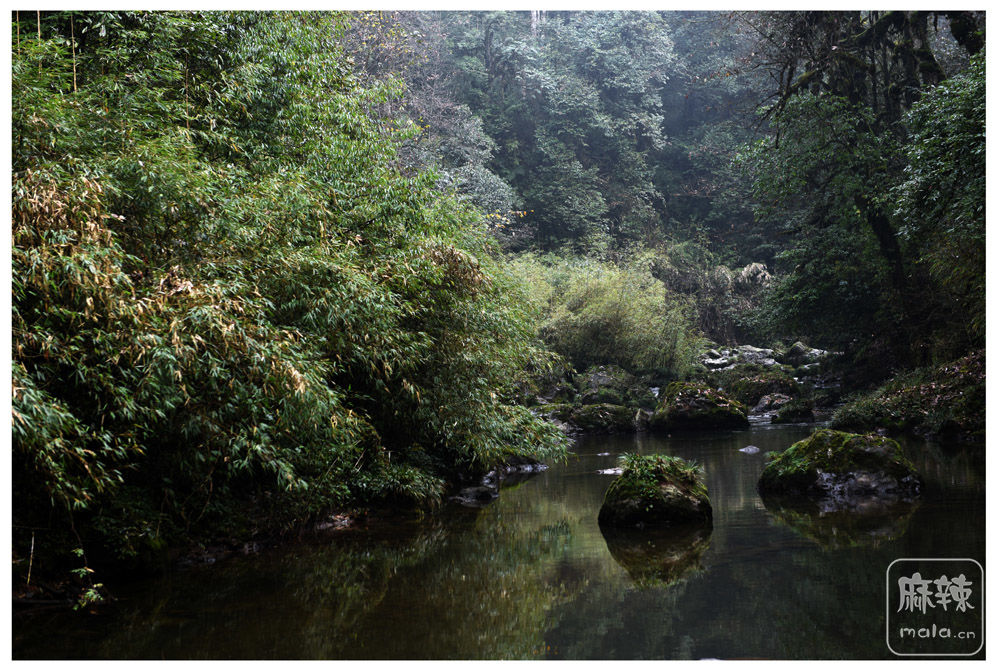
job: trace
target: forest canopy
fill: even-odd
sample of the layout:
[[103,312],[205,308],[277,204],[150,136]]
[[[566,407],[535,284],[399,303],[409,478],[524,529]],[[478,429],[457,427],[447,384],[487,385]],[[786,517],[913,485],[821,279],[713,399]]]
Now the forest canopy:
[[871,388],[896,373],[954,360],[985,345],[985,20],[983,12],[299,12],[19,11],[12,14],[12,413],[15,549],[22,554],[37,531],[39,549],[101,548],[123,558],[199,535],[244,537],[355,506],[434,507],[458,486],[511,462],[557,459],[569,442],[556,426],[520,403],[535,380],[555,372],[612,364],[659,384],[694,376],[697,355],[711,346],[807,342],[842,354],[845,382]]

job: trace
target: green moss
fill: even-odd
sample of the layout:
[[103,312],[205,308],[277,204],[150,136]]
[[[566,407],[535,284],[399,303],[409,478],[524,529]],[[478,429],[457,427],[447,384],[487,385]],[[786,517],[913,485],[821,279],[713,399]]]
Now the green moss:
[[620,405],[603,403],[597,404],[584,405],[574,409],[568,420],[583,432],[594,433],[616,433],[631,432],[635,430],[634,414],[632,410]]
[[541,417],[551,419],[556,419],[564,422],[568,422],[574,410],[573,404],[563,403],[550,403],[536,406],[534,409]]
[[806,399],[798,399],[789,402],[780,407],[778,411],[771,417],[771,422],[775,424],[785,423],[810,422],[814,420],[812,400]]
[[730,375],[728,380],[723,379],[719,386],[730,396],[741,403],[748,405],[754,405],[764,396],[768,394],[779,393],[795,396],[799,393],[799,386],[791,375],[780,369],[771,368],[763,371],[740,375]]
[[622,393],[612,388],[600,388],[592,390],[587,390],[580,395],[580,402],[583,404],[605,404],[624,405],[624,399]]
[[620,458],[623,471],[607,490],[599,518],[601,524],[620,525],[633,525],[641,523],[667,525],[679,523],[711,522],[711,506],[703,476],[703,470],[696,464],[677,457],[658,455],[647,456],[625,455]]
[[869,471],[882,472],[899,480],[915,473],[912,463],[904,456],[898,443],[890,438],[876,435],[860,435],[822,428],[807,438],[798,442],[782,453],[767,453],[770,460],[762,473],[759,483],[760,491],[795,491],[808,489],[816,480],[818,472],[845,474],[855,471]]
[[743,428],[748,426],[746,406],[705,385],[686,382],[675,382],[667,386],[661,395],[660,405],[650,419],[650,429],[665,431],[689,429],[714,429]]
[[625,392],[624,397],[624,405],[633,408],[640,408],[646,410],[652,410],[656,408],[658,402],[657,398],[650,390],[649,386],[643,385],[634,385]]

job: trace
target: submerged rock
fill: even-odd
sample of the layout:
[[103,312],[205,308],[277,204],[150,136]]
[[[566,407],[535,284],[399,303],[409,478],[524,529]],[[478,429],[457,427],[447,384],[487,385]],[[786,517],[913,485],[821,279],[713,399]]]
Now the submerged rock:
[[625,455],[621,459],[622,473],[608,488],[598,518],[600,524],[615,527],[666,527],[691,524],[711,524],[712,510],[701,468],[678,457]]
[[601,530],[610,553],[615,560],[626,572],[631,580],[641,587],[663,587],[672,585],[701,570],[701,558],[710,545],[711,525],[690,525],[661,530],[636,530],[602,526]]
[[822,428],[778,455],[774,455],[762,473],[757,486],[761,496],[789,496],[811,499],[822,512],[870,509],[917,497],[922,487],[921,479],[910,462],[905,458],[898,443],[886,437],[875,435],[859,435]]
[[720,429],[745,428],[749,426],[745,406],[708,386],[694,383],[676,382],[671,384],[660,394],[660,404],[649,420],[649,430],[654,431],[666,431],[692,429]]
[[448,498],[449,500],[467,507],[478,508],[488,505],[499,496],[499,488],[494,485],[478,485],[464,488],[454,495]]
[[760,451],[759,447],[753,445],[749,445],[739,449],[739,453],[740,452],[747,454],[756,454]]

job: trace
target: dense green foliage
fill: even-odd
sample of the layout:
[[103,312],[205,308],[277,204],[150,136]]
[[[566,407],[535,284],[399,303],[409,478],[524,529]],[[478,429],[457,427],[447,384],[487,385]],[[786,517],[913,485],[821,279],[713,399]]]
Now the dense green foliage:
[[[982,12],[530,12],[17,12],[12,25],[12,403],[16,554],[41,530],[40,549],[110,543],[124,556],[197,534],[240,536],[337,508],[375,503],[432,506],[456,481],[481,474],[509,458],[559,456],[566,439],[518,403],[526,390],[572,381],[572,368],[617,365],[649,382],[688,379],[707,344],[807,342],[842,353],[846,384],[873,387],[893,374],[982,351],[985,337],[985,31]],[[743,370],[713,379],[742,400],[793,386],[782,375],[748,378]],[[876,393],[916,408],[938,391],[917,373]],[[971,407],[907,423],[932,434],[981,415]],[[895,401],[861,399],[849,411],[870,421]]]
[[894,433],[945,438],[950,442],[961,441],[979,443],[985,440],[986,411],[985,351],[981,350],[960,359],[940,366],[914,370],[891,380],[874,391],[858,395],[835,412],[832,423],[834,428],[852,431],[872,431],[880,428]]
[[[794,12],[750,17],[761,37],[756,58],[780,81],[775,103],[764,109],[772,135],[746,152],[742,161],[754,178],[760,216],[784,221],[791,238],[779,256],[779,278],[763,312],[764,321],[779,334],[795,333],[847,352],[874,381],[885,377],[892,369],[948,360],[983,344],[985,199],[985,66],[980,53],[985,34],[975,13],[889,12]],[[967,67],[949,78],[941,63],[952,63],[964,47]],[[946,26],[953,37],[947,49],[942,44]]]
[[701,340],[693,330],[691,310],[687,302],[667,290],[664,285],[649,273],[649,258],[638,258],[625,265],[583,258],[525,254],[514,259],[510,269],[528,282],[533,302],[541,313],[540,334],[548,346],[581,370],[596,364],[614,364],[632,371],[659,372],[668,377],[679,378],[686,374]]
[[164,537],[239,524],[247,533],[265,521],[232,523],[238,511],[284,520],[347,505],[377,501],[434,503],[460,473],[484,471],[511,455],[557,456],[563,446],[556,431],[510,401],[515,374],[537,358],[521,287],[496,261],[480,214],[437,190],[433,173],[406,170],[397,150],[410,133],[408,119],[389,120],[373,112],[404,92],[392,78],[361,84],[338,44],[345,17],[331,14],[186,13],[59,13],[39,14],[38,25],[16,24],[13,66],[13,409],[15,522],[24,530],[45,525],[49,508],[67,522],[48,529],[99,532],[125,555]]

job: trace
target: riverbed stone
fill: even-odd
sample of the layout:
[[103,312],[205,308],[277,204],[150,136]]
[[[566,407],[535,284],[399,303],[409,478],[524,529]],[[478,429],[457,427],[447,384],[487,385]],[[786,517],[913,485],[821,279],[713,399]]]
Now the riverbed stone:
[[634,432],[636,428],[634,411],[624,406],[614,404],[603,403],[585,405],[575,408],[569,416],[569,423],[577,428],[580,432],[597,434],[604,433],[621,433]]
[[813,422],[815,418],[813,411],[813,401],[806,399],[797,399],[784,404],[780,406],[775,414],[771,415],[771,423],[776,424],[785,424],[792,423]]
[[783,394],[793,398],[800,393],[800,386],[789,373],[779,368],[761,369],[757,367],[735,367],[727,371],[718,373],[708,379],[722,388],[726,394],[741,403],[751,407],[758,403],[767,394]]
[[671,384],[661,392],[659,405],[650,419],[649,425],[650,431],[667,431],[697,429],[726,429],[745,428],[749,426],[745,406],[703,383],[676,382]]
[[615,527],[666,527],[696,524],[711,525],[712,509],[702,471],[698,466],[678,457],[658,455],[643,456],[627,455],[621,459],[622,473],[608,488],[598,518],[600,525]]
[[798,340],[780,355],[780,361],[784,364],[799,366],[815,363],[829,354],[827,351],[811,347]]
[[776,353],[773,349],[756,347],[751,345],[741,345],[736,348],[739,360],[751,364],[771,367],[777,365],[776,357]]
[[773,411],[792,401],[792,397],[786,394],[777,393],[767,394],[760,398],[757,403],[751,411],[751,413],[757,415],[762,414],[768,411]]
[[919,495],[922,485],[920,477],[897,442],[887,437],[872,434],[862,435],[827,429],[821,429],[781,453],[769,453],[770,460],[758,480],[758,490],[763,497],[769,495],[792,496],[813,499],[826,511],[842,510],[913,498]]

